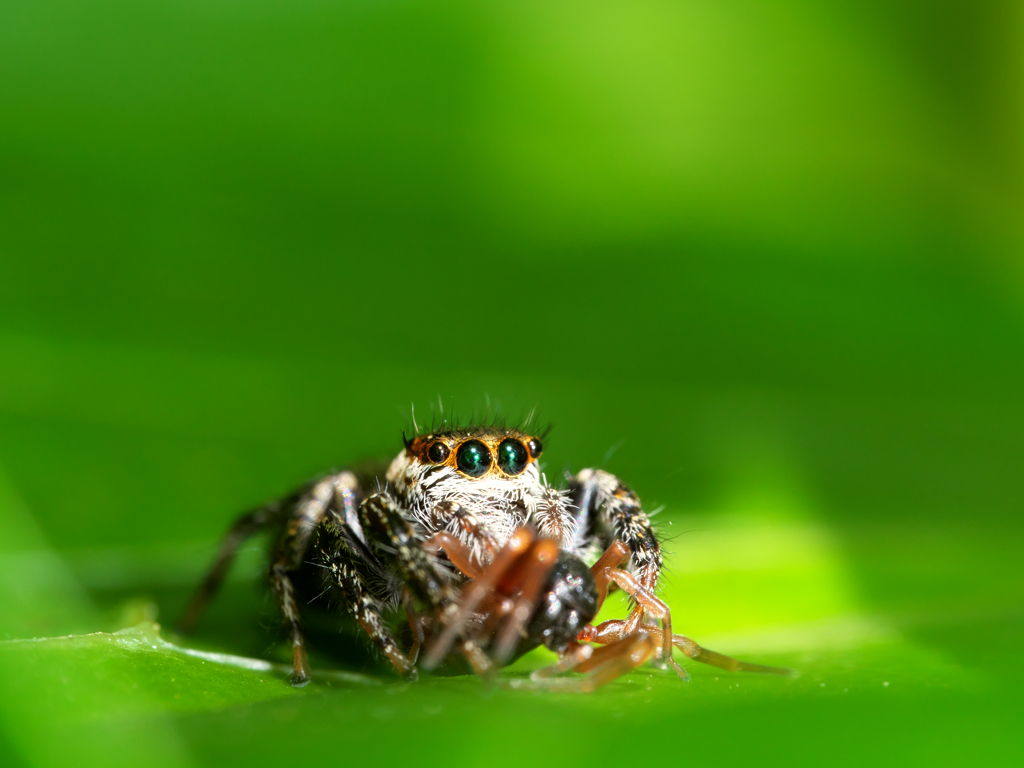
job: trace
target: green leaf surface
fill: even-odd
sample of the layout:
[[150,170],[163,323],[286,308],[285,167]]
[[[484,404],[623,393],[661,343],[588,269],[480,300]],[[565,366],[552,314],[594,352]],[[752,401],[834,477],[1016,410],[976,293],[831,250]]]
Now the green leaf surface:
[[[161,2],[41,0],[0,4],[0,732],[0,764],[40,766],[407,765],[1006,765],[1022,754],[1024,621],[1024,297],[1022,286],[1024,175],[1023,23],[1014,3],[598,2]],[[731,674],[685,661],[692,681],[646,666],[589,696],[530,687],[529,672],[553,661],[538,650],[503,672],[495,685],[460,675],[400,682],[342,617],[309,613],[315,680],[296,691],[262,577],[267,541],[251,542],[193,637],[171,631],[232,517],[329,468],[395,455],[415,418],[422,422],[495,410],[514,421],[533,410],[555,425],[543,457],[548,478],[596,465],[620,475],[653,511],[668,554],[662,591],[678,631],[723,654],[798,670],[795,678]],[[626,605],[615,596],[602,616],[621,617]]]

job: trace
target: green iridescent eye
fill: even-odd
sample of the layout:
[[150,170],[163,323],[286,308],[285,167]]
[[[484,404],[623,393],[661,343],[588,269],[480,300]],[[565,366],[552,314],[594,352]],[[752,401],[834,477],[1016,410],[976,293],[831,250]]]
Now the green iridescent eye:
[[491,455],[486,445],[476,440],[471,440],[464,443],[459,447],[456,458],[458,469],[470,477],[479,477],[483,475],[489,470],[491,463]]
[[509,438],[505,440],[497,447],[497,462],[502,471],[509,475],[518,475],[524,470],[528,463],[529,457],[526,448],[517,440]]

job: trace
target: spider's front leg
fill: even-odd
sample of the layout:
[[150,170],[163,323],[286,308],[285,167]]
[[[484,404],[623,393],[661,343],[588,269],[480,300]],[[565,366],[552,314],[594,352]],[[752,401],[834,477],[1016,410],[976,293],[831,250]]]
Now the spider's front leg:
[[[602,470],[584,469],[576,475],[570,487],[570,494],[577,509],[581,530],[593,529],[597,533],[602,544],[608,548],[616,540],[625,545],[632,565],[632,571],[640,586],[651,593],[655,592],[663,563],[661,546],[648,516],[643,510],[639,499],[633,491],[613,475]],[[638,601],[627,620],[628,635],[634,633],[642,624],[647,608]]]
[[[417,537],[395,499],[384,491],[369,497],[359,506],[359,519],[368,541],[377,543],[378,557],[392,560],[398,573],[411,593],[428,607],[430,615],[439,617],[458,609],[459,594],[443,576],[428,552],[432,548],[455,552],[454,546],[449,550],[446,541],[435,541],[430,547]],[[479,675],[489,671],[492,665],[484,652],[472,638],[462,635],[459,639],[458,648]],[[418,627],[414,626],[414,633],[418,634]],[[410,617],[410,624],[416,621]]]
[[370,569],[366,553],[359,551],[353,543],[348,525],[336,511],[330,509],[318,529],[316,545],[320,563],[326,571],[325,580],[335,589],[346,609],[360,626],[372,642],[401,674],[408,679],[416,679],[415,663],[401,651],[382,615],[381,602],[369,590],[366,583],[366,572]]

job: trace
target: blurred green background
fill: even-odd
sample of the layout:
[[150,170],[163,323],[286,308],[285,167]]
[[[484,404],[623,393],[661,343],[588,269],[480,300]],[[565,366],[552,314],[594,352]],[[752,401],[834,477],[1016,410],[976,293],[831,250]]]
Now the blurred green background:
[[[1005,764],[1021,751],[1024,620],[1024,262],[1024,6],[1011,0],[848,2],[541,2],[10,0],[0,5],[0,754],[5,765],[273,765],[376,760],[448,765],[685,761],[691,764]],[[182,647],[280,660],[272,609],[259,589],[260,546],[251,546],[195,638],[176,638],[169,628],[231,518],[315,473],[368,456],[394,455],[414,403],[421,422],[444,410],[499,409],[513,420],[533,408],[555,425],[546,454],[548,476],[599,464],[622,476],[658,514],[670,555],[664,590],[678,629],[720,651],[801,670],[794,680],[731,675],[691,665],[691,684],[647,667],[589,697],[489,689],[469,677],[400,684],[350,636],[319,641],[317,665],[350,672],[293,692],[276,671],[252,671],[182,654]],[[510,679],[551,659],[537,652],[506,673]]]

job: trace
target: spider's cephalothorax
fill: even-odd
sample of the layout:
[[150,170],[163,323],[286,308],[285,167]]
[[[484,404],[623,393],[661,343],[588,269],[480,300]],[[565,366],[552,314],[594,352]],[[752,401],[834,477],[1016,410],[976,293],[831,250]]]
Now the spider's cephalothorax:
[[[299,587],[313,576],[336,605],[342,605],[400,673],[414,678],[420,648],[427,642],[426,666],[432,667],[453,650],[463,655],[477,673],[485,673],[527,649],[542,643],[560,654],[559,669],[593,670],[589,685],[598,685],[654,655],[686,676],[670,656],[673,644],[697,660],[724,659],[671,632],[668,608],[655,595],[662,564],[660,543],[636,495],[615,477],[601,470],[583,469],[562,490],[551,487],[537,464],[543,450],[541,437],[515,428],[469,427],[414,436],[391,463],[384,477],[368,472],[344,471],[313,480],[293,493],[241,517],[231,529],[211,570],[181,624],[191,628],[219,585],[241,541],[265,527],[279,530],[269,571],[270,583],[292,642],[294,657],[293,685],[305,685],[310,675],[299,613]],[[629,593],[635,605],[625,620],[590,624],[611,583]],[[403,605],[414,639],[409,649],[400,648],[384,615]],[[591,655],[589,641],[607,645]]]
[[474,529],[485,532],[492,546],[502,547],[515,530],[529,522],[544,536],[556,540],[562,548],[576,550],[582,545],[577,514],[568,493],[549,487],[537,464],[544,447],[539,437],[528,435],[516,429],[469,428],[415,437],[406,443],[406,449],[395,458],[388,469],[387,478],[395,498],[408,513],[417,531],[426,537],[443,530],[452,533],[470,547],[475,559],[482,562],[485,556],[486,537],[474,534]]

